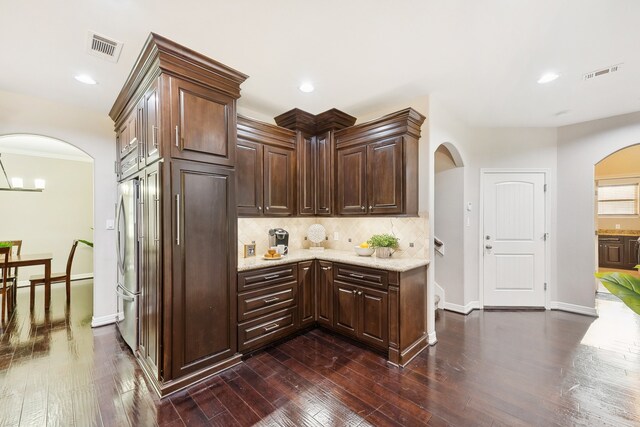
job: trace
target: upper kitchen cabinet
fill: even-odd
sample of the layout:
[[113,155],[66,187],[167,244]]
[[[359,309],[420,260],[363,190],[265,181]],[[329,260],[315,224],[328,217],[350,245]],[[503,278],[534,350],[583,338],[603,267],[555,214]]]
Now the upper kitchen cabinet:
[[236,150],[237,164],[237,195],[238,215],[250,217],[261,216],[290,216],[294,214],[295,184],[296,135],[293,131],[238,115],[238,138]]
[[118,140],[119,179],[126,178],[122,170],[132,168],[131,163],[122,164],[129,153],[139,146],[135,168],[141,169],[160,158],[177,158],[227,166],[235,166],[236,122],[236,101],[240,96],[240,85],[247,76],[209,58],[155,34],[151,34],[109,114],[114,121]]
[[346,128],[335,133],[337,165],[336,177],[336,214],[341,215],[395,215],[418,216],[418,143],[420,136],[420,128],[426,118],[411,107],[372,121]]
[[170,148],[172,157],[218,164],[223,165],[235,165],[235,145],[229,145],[230,140],[229,135],[235,134],[235,99],[216,90],[174,77],[170,77],[171,103],[171,124],[173,143]]
[[336,109],[332,109],[318,115],[314,115],[299,109],[293,109],[274,118],[279,126],[296,131],[297,163],[297,214],[302,216],[307,215],[319,215],[328,216],[334,213],[333,202],[334,182],[335,178],[334,169],[334,136],[335,131],[351,126],[355,123],[356,118]]

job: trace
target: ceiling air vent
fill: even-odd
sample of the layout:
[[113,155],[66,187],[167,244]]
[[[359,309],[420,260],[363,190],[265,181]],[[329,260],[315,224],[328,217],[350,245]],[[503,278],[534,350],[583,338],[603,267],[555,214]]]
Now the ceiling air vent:
[[117,62],[119,58],[123,44],[122,43],[104,36],[91,31],[89,31],[87,42],[87,52],[92,55],[113,62]]
[[622,64],[617,64],[606,68],[590,72],[583,75],[583,80],[590,80],[594,78],[613,73],[619,71],[621,68]]

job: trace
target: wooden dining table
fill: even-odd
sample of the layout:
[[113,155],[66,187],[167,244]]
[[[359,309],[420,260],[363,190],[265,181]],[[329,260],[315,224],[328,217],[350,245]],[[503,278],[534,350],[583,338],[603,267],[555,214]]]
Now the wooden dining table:
[[[51,296],[51,262],[53,257],[51,253],[43,253],[41,254],[24,254],[18,255],[14,254],[9,257],[6,266],[7,268],[31,266],[40,265],[44,266],[45,297],[45,309],[49,309]],[[16,303],[16,292],[13,292],[12,310]]]

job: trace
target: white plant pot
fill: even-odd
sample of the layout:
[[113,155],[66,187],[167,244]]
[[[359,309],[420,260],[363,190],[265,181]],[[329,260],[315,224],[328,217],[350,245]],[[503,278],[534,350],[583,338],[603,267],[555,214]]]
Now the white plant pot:
[[379,247],[375,249],[376,253],[376,257],[379,258],[390,258],[393,253],[395,252],[392,248],[386,247]]

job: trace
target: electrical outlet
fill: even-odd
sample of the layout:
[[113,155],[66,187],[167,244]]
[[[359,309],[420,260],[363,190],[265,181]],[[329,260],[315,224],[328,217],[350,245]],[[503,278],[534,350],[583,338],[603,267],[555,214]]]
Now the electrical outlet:
[[620,224],[615,224],[615,229],[620,229],[621,228]]
[[352,241],[352,239],[350,238],[348,238],[348,242],[351,243]]
[[414,243],[412,241],[410,244],[409,242],[409,247],[412,248],[414,247]]

